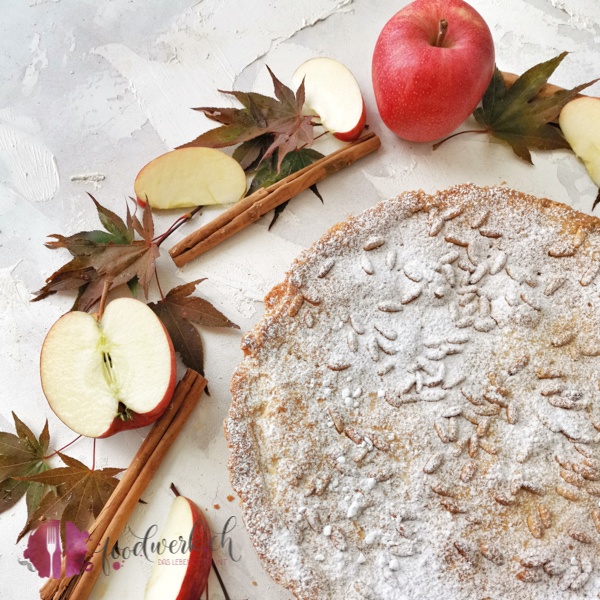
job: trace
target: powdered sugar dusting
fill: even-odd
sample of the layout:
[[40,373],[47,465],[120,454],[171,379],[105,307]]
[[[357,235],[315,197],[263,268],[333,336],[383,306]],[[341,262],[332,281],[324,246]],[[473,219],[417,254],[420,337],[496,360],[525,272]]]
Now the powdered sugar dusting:
[[483,189],[464,184],[432,196],[413,192],[383,203],[333,228],[295,263],[286,280],[267,297],[267,313],[259,325],[243,339],[246,358],[232,379],[233,402],[225,429],[232,452],[230,464],[233,484],[242,498],[247,528],[271,575],[301,598],[393,599],[398,598],[521,598],[526,600],[598,597],[600,586],[596,557],[600,548],[600,406],[600,298],[597,275],[600,270],[600,222],[563,206],[502,188]]

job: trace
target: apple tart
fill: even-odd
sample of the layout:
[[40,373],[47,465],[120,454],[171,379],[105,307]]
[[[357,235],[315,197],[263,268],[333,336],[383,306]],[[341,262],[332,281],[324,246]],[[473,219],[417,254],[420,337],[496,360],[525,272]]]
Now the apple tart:
[[265,317],[243,340],[244,360],[232,379],[233,399],[226,425],[232,483],[241,498],[247,530],[270,575],[300,599],[361,599],[536,600],[599,597],[600,499],[600,221],[561,204],[506,189],[460,185],[433,195],[409,191],[336,225],[294,263],[285,280],[267,295]]

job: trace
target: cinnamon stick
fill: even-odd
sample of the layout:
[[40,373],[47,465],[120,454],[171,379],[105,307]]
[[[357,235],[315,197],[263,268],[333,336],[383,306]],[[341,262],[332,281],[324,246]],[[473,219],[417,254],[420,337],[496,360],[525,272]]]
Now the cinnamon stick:
[[330,175],[346,167],[380,147],[381,143],[377,135],[369,133],[355,141],[276,183],[266,188],[262,188],[242,200],[213,220],[182,240],[170,250],[170,254],[177,266],[181,267],[199,255],[209,250],[235,233],[246,227],[294,196]]
[[112,549],[143,493],[162,462],[167,452],[198,402],[206,386],[206,380],[195,371],[188,369],[177,387],[172,401],[163,415],[156,423],[142,444],[116,488],[90,529],[90,540],[87,547],[93,549],[89,560],[93,567],[90,571],[73,577],[50,580],[40,589],[40,597],[45,600],[87,599],[102,569],[103,548]]

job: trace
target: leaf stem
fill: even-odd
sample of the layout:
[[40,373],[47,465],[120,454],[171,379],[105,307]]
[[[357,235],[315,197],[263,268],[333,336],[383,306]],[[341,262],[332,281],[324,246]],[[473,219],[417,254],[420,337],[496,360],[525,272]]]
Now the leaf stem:
[[212,565],[224,595],[225,600],[231,600],[230,596],[229,596],[219,572],[214,561],[214,559],[211,559]]
[[435,47],[442,47],[448,28],[448,22],[445,18],[441,19],[440,18],[437,36],[436,40],[434,44]]
[[54,451],[50,454],[43,457],[42,456],[42,460],[46,460],[51,458],[56,455],[57,455],[58,452],[61,452],[73,444],[77,441],[82,437],[82,435],[78,435],[77,437],[62,447]]
[[106,305],[107,297],[109,291],[112,283],[109,279],[105,279],[102,293],[100,303],[98,314],[98,321],[102,318]]
[[592,207],[592,212],[600,202],[600,190],[599,188],[598,193]]
[[166,232],[159,236],[154,240],[158,247],[175,231],[185,223],[194,217],[202,208],[202,206],[199,206],[190,212],[186,213],[177,219]]
[[157,285],[161,298],[162,301],[166,300],[165,299],[160,283],[158,275],[158,271],[156,268],[154,274],[156,279]]
[[443,143],[459,135],[465,134],[468,133],[486,133],[489,131],[486,129],[482,129],[478,130],[466,130],[458,132],[449,136],[438,142],[432,146],[432,149],[435,150],[440,147]]

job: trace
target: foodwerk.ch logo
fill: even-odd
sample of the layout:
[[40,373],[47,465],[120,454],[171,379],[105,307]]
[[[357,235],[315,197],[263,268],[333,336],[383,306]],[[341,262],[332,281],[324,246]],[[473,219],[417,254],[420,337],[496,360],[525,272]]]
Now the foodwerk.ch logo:
[[[62,576],[69,577],[92,569],[93,565],[89,560],[90,553],[87,546],[89,535],[87,531],[81,531],[73,522],[65,522],[64,539],[60,530],[60,520],[49,520],[40,524],[34,532],[29,536],[28,543],[23,555],[25,560],[19,560],[20,563],[43,578],[53,577],[57,579]],[[102,568],[105,574],[109,573],[111,568],[117,570],[123,566],[125,561],[133,556],[140,556],[151,562],[157,554],[164,564],[180,564],[175,561],[171,562],[168,558],[169,554],[185,560],[184,554],[188,553],[192,545],[193,529],[190,533],[188,544],[186,540],[152,540],[158,534],[158,527],[153,525],[141,536],[131,533],[138,540],[131,546],[120,546],[116,544],[111,548],[108,541],[94,552],[102,554]],[[237,519],[232,516],[227,519],[221,531],[214,533],[211,538],[210,548],[213,552],[221,548],[232,561],[237,562],[241,558],[235,550],[231,534],[237,526]]]

